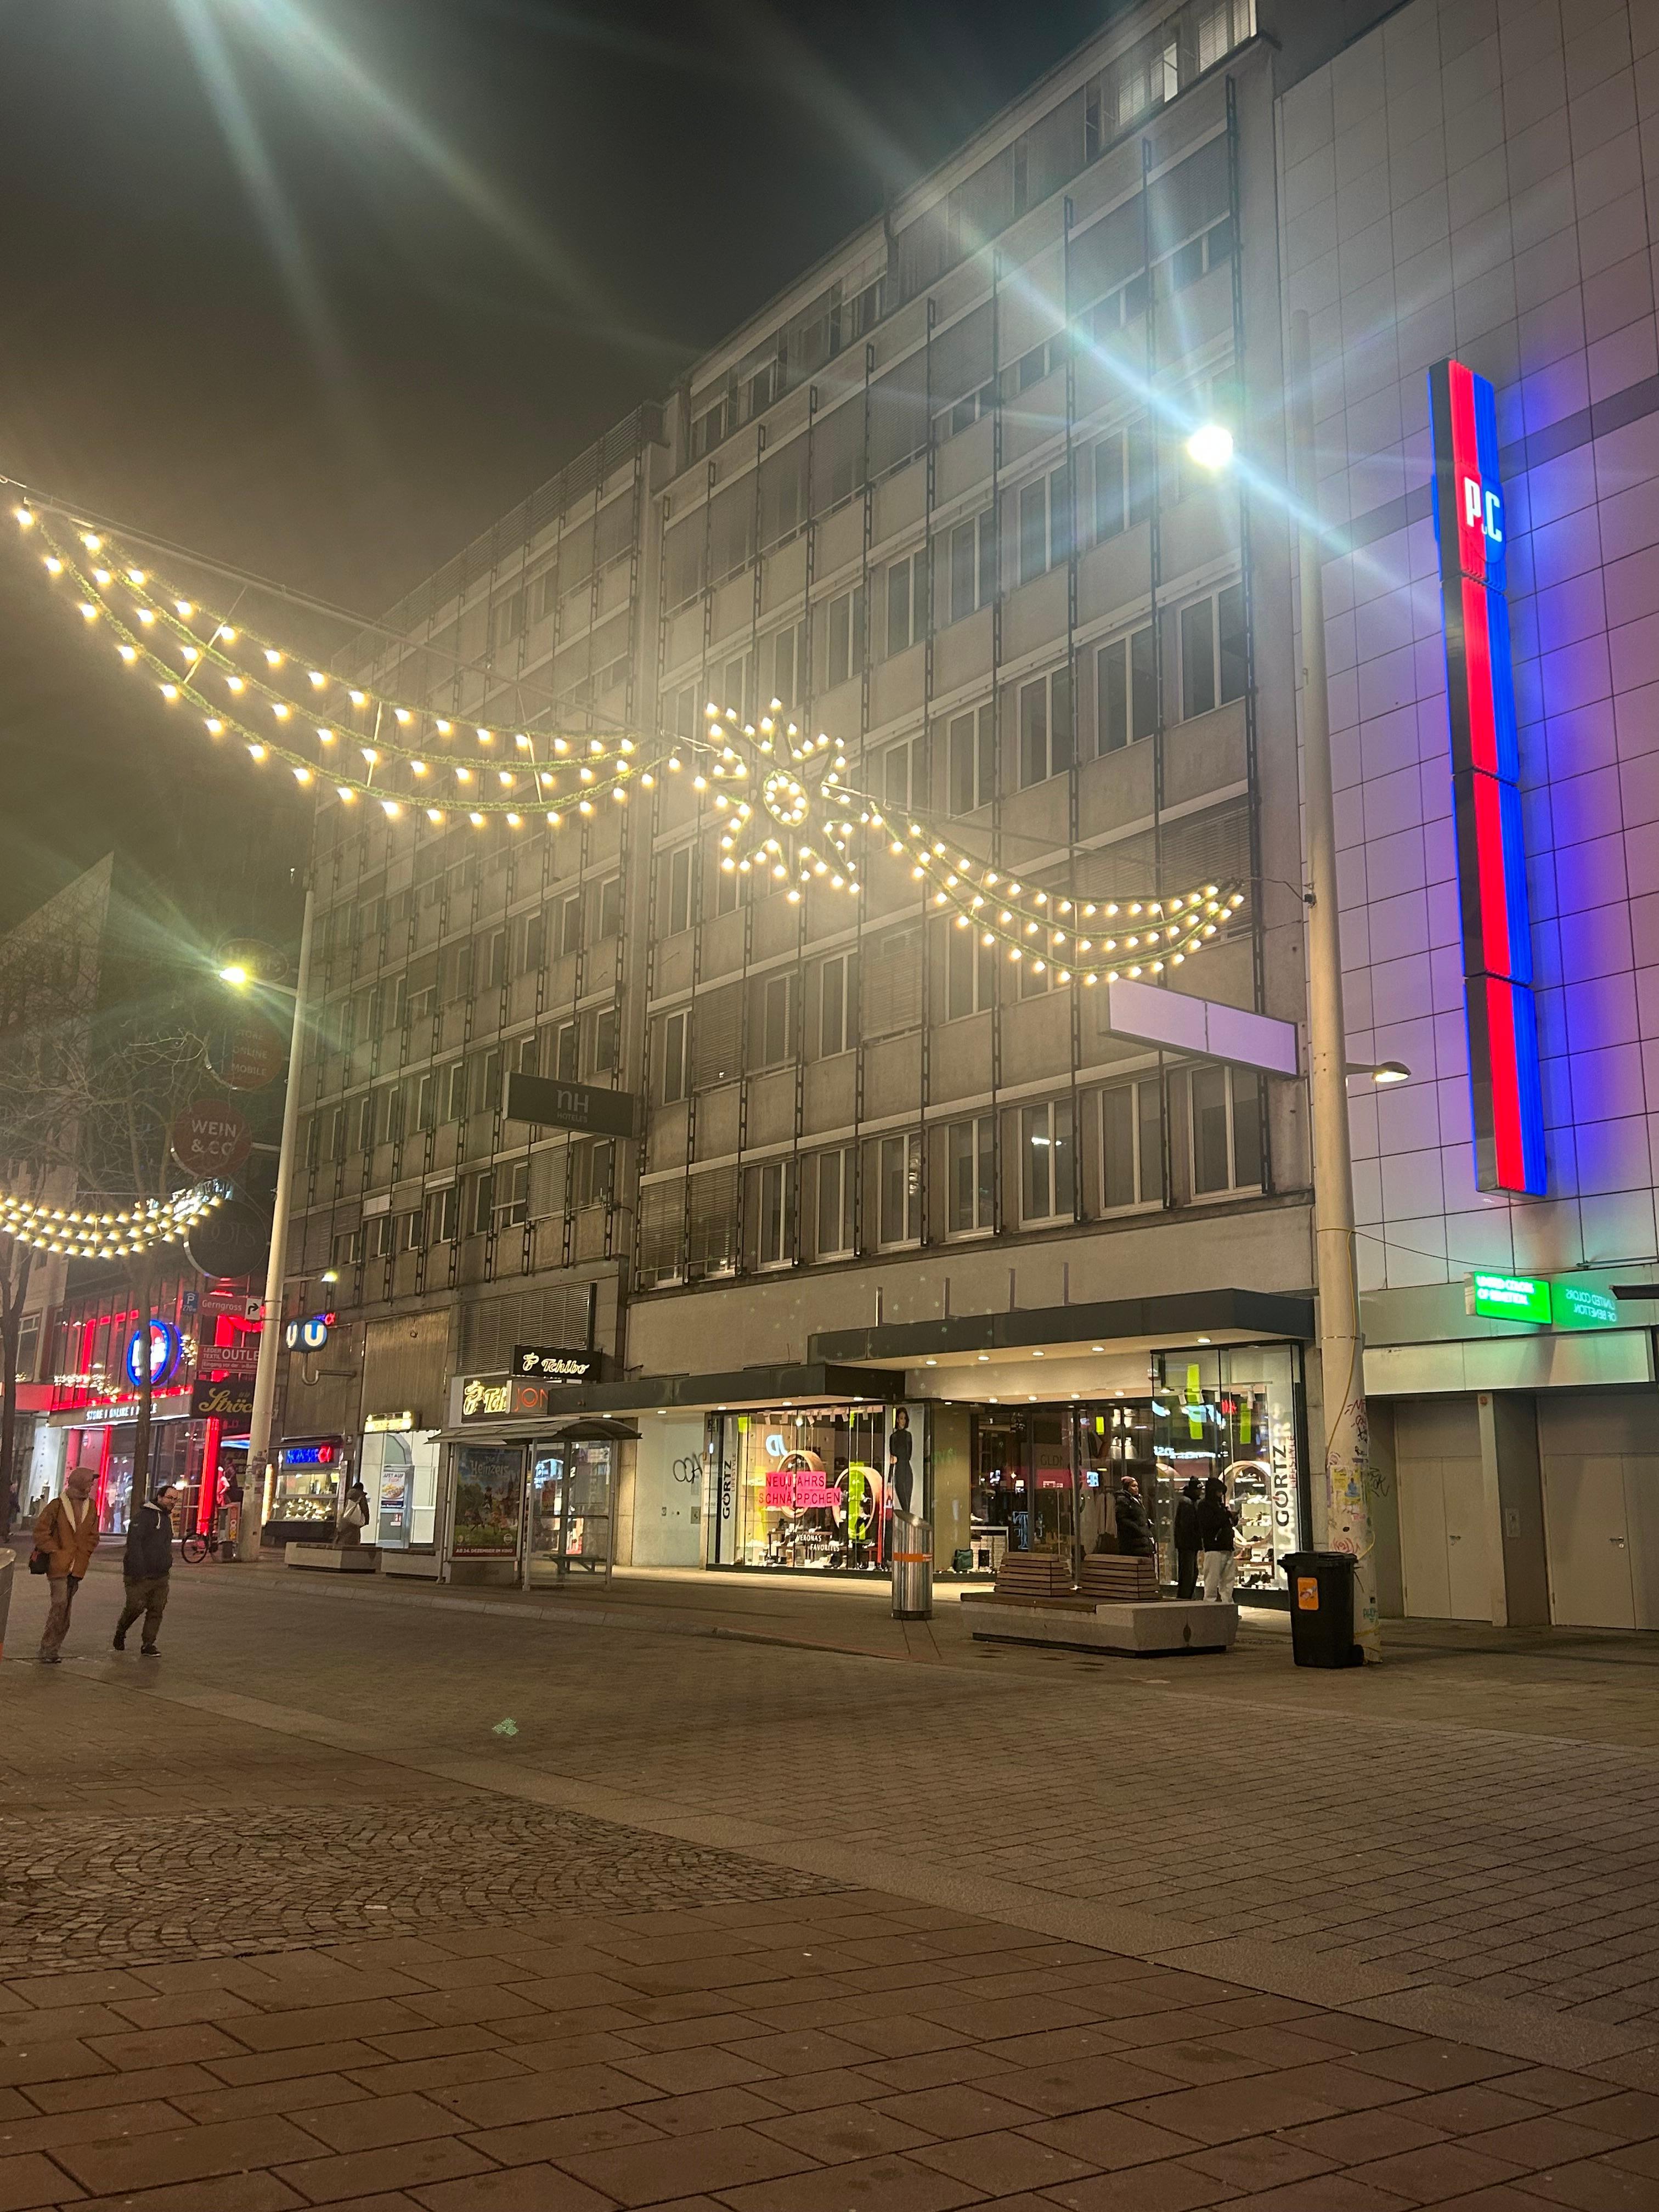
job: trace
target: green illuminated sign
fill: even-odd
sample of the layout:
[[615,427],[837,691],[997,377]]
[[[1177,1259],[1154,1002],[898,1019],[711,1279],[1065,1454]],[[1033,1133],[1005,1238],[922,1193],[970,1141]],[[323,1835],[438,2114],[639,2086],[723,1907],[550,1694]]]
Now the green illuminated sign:
[[1470,1314],[1485,1317],[1547,1325],[1551,1322],[1551,1285],[1547,1279],[1530,1279],[1490,1273],[1475,1273],[1467,1279],[1466,1308]]
[[1577,1330],[1617,1326],[1620,1319],[1618,1302],[1607,1291],[1570,1280],[1553,1282],[1551,1286],[1553,1325],[1559,1329]]

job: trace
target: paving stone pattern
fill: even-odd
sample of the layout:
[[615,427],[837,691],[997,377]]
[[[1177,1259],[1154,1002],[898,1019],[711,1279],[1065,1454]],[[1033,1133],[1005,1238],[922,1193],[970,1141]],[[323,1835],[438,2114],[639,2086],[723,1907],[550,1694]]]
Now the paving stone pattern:
[[[599,1628],[532,1634],[508,1620],[381,1609],[354,1624],[411,1699],[380,1701],[376,1733],[398,1756],[475,1756],[482,1745],[513,1765],[611,1786],[639,1800],[743,1819],[838,1845],[854,1881],[878,1851],[957,1872],[969,1886],[985,1871],[1146,1922],[1148,1937],[1122,1946],[1162,1955],[1187,1943],[1261,1942],[1374,1962],[1394,1988],[1441,1988],[1659,2034],[1659,1753],[1646,1746],[1575,1741],[1554,1704],[1542,1733],[1480,1728],[1465,1701],[1436,1724],[1390,1718],[1367,1680],[1335,1676],[1348,1708],[1289,1703],[1299,1683],[1275,1699],[1210,1692],[1203,1662],[1144,1665],[1016,1653],[953,1667],[884,1664],[836,1655]],[[310,1638],[273,1638],[262,1693],[313,1711],[328,1679]],[[504,1747],[488,1731],[507,1679],[520,1734]],[[296,1621],[325,1611],[337,1628],[345,1603],[318,1597],[283,1607]]]
[[[806,1896],[836,1888],[834,1881],[568,1813],[457,1793],[449,1801],[416,1808],[382,1802],[343,1809],[276,1805],[232,1812],[0,1818],[0,1974],[47,1972],[54,1963],[137,1966],[165,1960],[282,1951],[326,1940],[476,1923],[490,1929],[550,1912],[637,1911],[747,1899]],[[248,1896],[261,1899],[251,1929]]]
[[867,1891],[635,1913],[569,1912],[249,1958],[81,1968],[0,1982],[0,2208],[77,2205],[112,2212],[279,2212],[319,2204],[348,2212],[934,2212],[994,2203],[1008,2212],[1394,2212],[1432,2204],[1482,2212],[1651,2208],[1659,2191],[1659,2098],[1358,2018]]

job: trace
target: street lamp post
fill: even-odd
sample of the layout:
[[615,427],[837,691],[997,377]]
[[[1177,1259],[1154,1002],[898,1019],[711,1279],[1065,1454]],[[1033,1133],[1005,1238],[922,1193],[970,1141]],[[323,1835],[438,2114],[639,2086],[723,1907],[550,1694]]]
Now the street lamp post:
[[264,1295],[263,1299],[238,1554],[241,1560],[257,1559],[270,1502],[270,1446],[283,1313],[287,1234],[297,1140],[300,1081],[313,924],[314,893],[307,884],[294,1001],[294,1009]]
[[1322,553],[1319,539],[1309,317],[1299,310],[1291,318],[1294,485],[1301,613],[1303,782],[1308,879],[1310,1073],[1319,1339],[1325,1420],[1326,1544],[1355,1559],[1355,1635],[1367,1661],[1380,1660],[1375,1556],[1370,1516],[1370,1433],[1364,1393],[1349,1125],[1342,968],[1325,643]]

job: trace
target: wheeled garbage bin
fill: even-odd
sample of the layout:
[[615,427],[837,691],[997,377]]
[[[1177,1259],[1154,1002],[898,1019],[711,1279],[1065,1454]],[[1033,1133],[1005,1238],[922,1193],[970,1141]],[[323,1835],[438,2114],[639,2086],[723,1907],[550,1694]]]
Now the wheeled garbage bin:
[[1352,1554],[1327,1551],[1307,1551],[1285,1555],[1281,1564],[1288,1579],[1294,1663],[1300,1666],[1336,1668],[1364,1664],[1364,1654],[1354,1640],[1354,1588],[1356,1561]]
[[892,1522],[892,1617],[900,1620],[926,1620],[932,1616],[933,1529],[930,1522],[908,1516],[895,1516]]

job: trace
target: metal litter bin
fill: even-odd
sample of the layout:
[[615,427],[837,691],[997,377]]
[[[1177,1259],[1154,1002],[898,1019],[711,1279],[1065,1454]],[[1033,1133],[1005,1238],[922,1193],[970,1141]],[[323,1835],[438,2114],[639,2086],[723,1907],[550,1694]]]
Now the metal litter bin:
[[895,1516],[892,1523],[892,1617],[900,1620],[924,1620],[931,1618],[933,1608],[933,1529],[930,1522],[907,1516]]
[[1287,1553],[1281,1563],[1288,1579],[1294,1662],[1299,1666],[1339,1668],[1364,1664],[1364,1652],[1353,1639],[1355,1559],[1352,1554],[1323,1551]]

